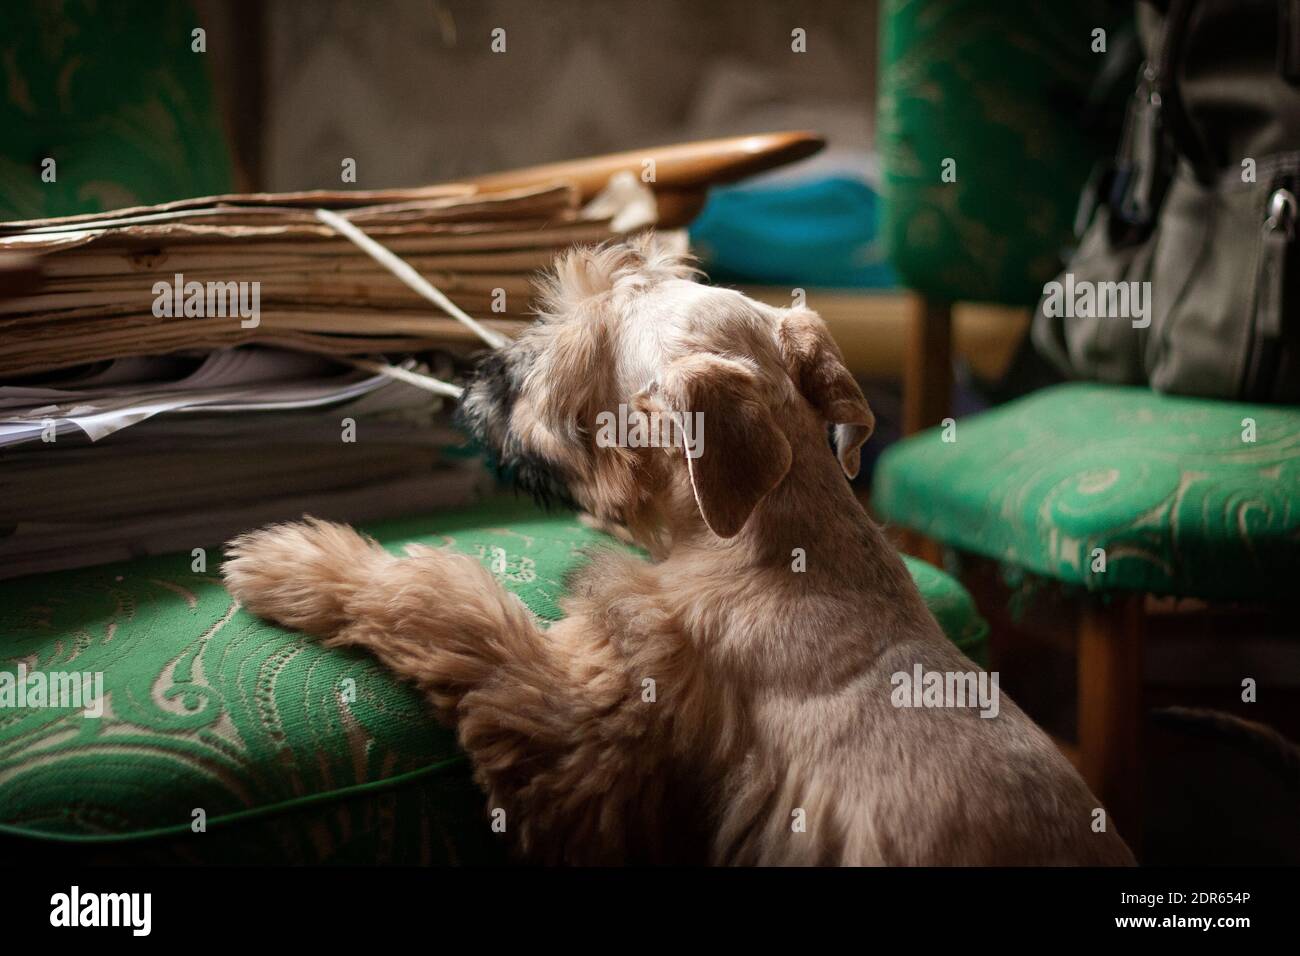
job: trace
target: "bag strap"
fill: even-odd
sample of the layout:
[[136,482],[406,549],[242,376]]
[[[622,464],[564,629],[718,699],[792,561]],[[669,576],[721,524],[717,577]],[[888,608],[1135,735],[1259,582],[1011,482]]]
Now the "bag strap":
[[1286,82],[1294,86],[1300,86],[1300,0],[1279,0],[1278,9],[1278,51],[1277,60],[1279,73]]

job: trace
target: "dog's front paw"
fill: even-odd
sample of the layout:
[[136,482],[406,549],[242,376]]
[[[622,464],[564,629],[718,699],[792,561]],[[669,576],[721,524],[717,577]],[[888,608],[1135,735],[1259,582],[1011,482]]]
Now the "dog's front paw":
[[348,603],[367,585],[378,569],[395,560],[372,541],[345,526],[309,518],[301,522],[267,527],[238,537],[227,545],[227,556],[221,571],[228,590],[247,610],[286,626],[318,636],[330,636],[348,621]]

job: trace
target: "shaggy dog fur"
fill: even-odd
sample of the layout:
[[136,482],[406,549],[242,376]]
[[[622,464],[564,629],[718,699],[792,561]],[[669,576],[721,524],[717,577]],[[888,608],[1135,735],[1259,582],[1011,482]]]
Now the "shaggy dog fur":
[[[654,560],[602,552],[575,580],[562,620],[547,630],[473,558],[424,546],[395,557],[346,527],[310,520],[254,532],[232,542],[224,573],[230,591],[251,611],[340,647],[363,648],[420,690],[457,733],[493,808],[505,808],[508,829],[529,859],[554,862],[695,861],[735,864],[1127,864],[1133,857],[1112,826],[1096,833],[1098,801],[1051,741],[1006,697],[992,720],[971,707],[898,708],[891,701],[891,674],[977,671],[945,638],[900,559],[848,488],[874,418],[820,318],[807,310],[775,308],[693,281],[692,269],[645,237],[628,244],[572,251],[560,259],[545,288],[545,314],[524,336],[486,360],[463,399],[464,419],[500,462],[538,496],[575,502],[601,522],[621,526]],[[621,404],[647,412],[704,414],[704,453],[693,460],[679,447],[601,447],[596,416]],[[794,570],[795,548],[806,554],[806,571]],[[836,426],[835,453],[827,441],[827,422]]]

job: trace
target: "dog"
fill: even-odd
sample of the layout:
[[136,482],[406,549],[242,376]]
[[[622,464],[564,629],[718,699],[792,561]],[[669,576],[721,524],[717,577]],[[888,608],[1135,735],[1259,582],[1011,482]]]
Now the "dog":
[[[1005,697],[994,713],[963,706],[909,706],[899,675],[981,673],[942,634],[901,560],[849,488],[875,419],[821,318],[804,308],[777,308],[695,281],[694,267],[647,235],[624,243],[568,251],[543,282],[540,319],[506,347],[485,357],[467,386],[460,411],[467,428],[537,498],[575,506],[644,547],[651,561],[608,549],[574,576],[561,621],[546,629],[472,557],[420,545],[396,557],[347,527],[311,519],[252,532],[231,541],[222,573],[232,595],[251,611],[337,647],[361,648],[420,690],[472,759],[476,779],[526,859],[543,863],[704,862],[745,865],[1132,864],[1132,855],[1079,775],[1043,732]],[[597,421],[618,408],[676,424],[703,423],[693,448],[685,441],[598,441]]]

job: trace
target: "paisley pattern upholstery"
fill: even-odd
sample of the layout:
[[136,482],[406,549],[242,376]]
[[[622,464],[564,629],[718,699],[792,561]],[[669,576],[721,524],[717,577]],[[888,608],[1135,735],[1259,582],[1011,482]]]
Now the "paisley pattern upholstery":
[[[81,850],[142,860],[496,862],[505,856],[451,732],[434,722],[413,690],[395,682],[364,654],[327,649],[239,610],[221,585],[215,551],[199,571],[187,554],[5,582],[0,585],[0,671],[102,673],[106,704],[97,718],[76,709],[0,707],[0,849],[40,839],[79,844]],[[454,547],[495,566],[504,551],[504,570],[496,576],[545,621],[557,620],[566,576],[593,546],[622,547],[565,515],[545,515],[528,504],[505,501],[462,511],[385,523],[367,530],[395,553],[410,541]],[[913,565],[913,572],[949,635],[972,657],[983,658],[985,627],[961,586],[932,568]],[[208,832],[223,831],[220,840],[195,831],[196,810],[203,810]]]
[[[0,189],[0,220],[76,214],[230,191],[231,162],[213,98],[206,54],[191,50],[191,32],[199,23],[188,3],[158,3],[154,0],[117,0],[113,2],[33,0],[0,4]],[[55,159],[55,182],[42,181],[42,161]]]
[[[923,432],[890,448],[879,461],[872,504],[889,520],[965,550],[1092,591],[1136,591],[1224,600],[1276,599],[1293,593],[1300,578],[1300,408],[1256,405],[1167,396],[1140,388],[1071,383],[1047,389],[957,423],[948,443],[942,427]],[[1096,548],[1104,551],[1104,571],[1095,556]]]
[[[937,299],[1033,304],[1060,267],[1060,251],[1070,237],[1077,198],[1094,162],[1114,146],[1090,140],[1077,123],[1092,79],[1103,59],[1090,48],[1092,29],[1114,26],[1116,6],[1102,0],[1062,3],[1045,0],[886,0],[883,10],[877,144],[881,154],[885,208],[883,235],[889,257],[904,285]],[[943,162],[954,159],[955,182],[942,181]]]

